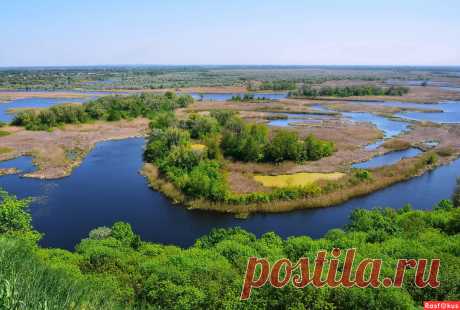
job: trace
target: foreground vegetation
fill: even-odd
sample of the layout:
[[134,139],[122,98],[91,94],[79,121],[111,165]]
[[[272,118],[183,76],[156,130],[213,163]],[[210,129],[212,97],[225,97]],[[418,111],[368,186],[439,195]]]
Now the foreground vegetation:
[[[305,309],[416,309],[426,300],[458,300],[460,296],[460,209],[447,200],[442,201],[431,211],[413,210],[408,206],[400,210],[380,209],[369,211],[359,209],[352,212],[349,224],[345,230],[333,229],[320,239],[314,240],[307,236],[291,237],[284,240],[274,233],[267,233],[259,238],[241,229],[217,229],[197,240],[192,247],[185,249],[174,246],[157,244],[143,241],[134,233],[129,224],[119,222],[110,227],[102,227],[92,230],[87,238],[77,245],[75,252],[58,249],[43,249],[36,244],[41,235],[31,227],[31,217],[26,211],[30,200],[20,200],[2,191],[0,205],[0,309],[112,309],[117,308],[190,309],[272,309],[276,308]],[[407,270],[402,289],[382,288],[326,288],[316,289],[310,286],[299,290],[290,283],[282,289],[275,289],[268,286],[254,290],[250,300],[245,302],[239,300],[247,260],[249,256],[266,257],[272,262],[285,257],[295,261],[303,256],[313,260],[318,250],[330,250],[336,247],[357,249],[357,261],[367,257],[383,259],[382,275],[393,277],[397,258],[438,258],[442,261],[439,278],[441,286],[436,289],[416,287],[413,282],[415,270]]]

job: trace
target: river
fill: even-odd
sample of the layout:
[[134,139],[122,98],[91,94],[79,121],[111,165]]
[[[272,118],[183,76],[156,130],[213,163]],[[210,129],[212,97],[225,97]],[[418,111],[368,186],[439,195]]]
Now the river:
[[[18,175],[0,176],[0,187],[19,197],[36,196],[31,208],[34,228],[45,234],[41,242],[43,246],[71,249],[95,227],[112,224],[116,221],[125,221],[130,223],[143,240],[188,247],[193,244],[195,239],[210,232],[214,228],[239,226],[259,236],[272,230],[283,237],[302,235],[308,235],[314,238],[322,237],[329,229],[344,227],[352,210],[358,208],[371,209],[380,206],[399,208],[410,202],[416,209],[429,209],[441,199],[448,198],[452,195],[457,177],[460,177],[460,158],[449,165],[440,167],[433,171],[407,181],[350,201],[334,207],[304,210],[277,214],[255,214],[244,220],[235,219],[232,215],[194,210],[190,211],[179,205],[174,205],[160,193],[150,189],[144,177],[139,174],[142,164],[142,154],[145,141],[141,138],[133,138],[125,140],[100,142],[69,177],[57,180],[44,180],[23,178]],[[0,163],[0,168],[16,166],[22,169],[30,169],[32,165],[29,157],[22,157],[14,160]]]

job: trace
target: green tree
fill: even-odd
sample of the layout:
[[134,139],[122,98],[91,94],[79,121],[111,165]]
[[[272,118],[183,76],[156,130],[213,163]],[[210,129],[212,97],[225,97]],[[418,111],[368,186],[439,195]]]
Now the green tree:
[[10,195],[0,188],[0,234],[4,234],[17,236],[22,239],[30,241],[34,243],[38,241],[41,236],[37,231],[33,230],[31,223],[32,219],[27,210],[31,202],[31,199],[18,199],[14,196]]
[[285,130],[280,130],[275,133],[275,135],[267,146],[266,151],[266,158],[271,161],[280,162],[286,160],[298,160],[300,152],[301,146],[298,135],[296,132]]
[[127,244],[131,244],[131,243],[134,239],[135,236],[130,224],[123,222],[117,222],[115,223],[114,223],[111,229],[111,236],[116,239],[121,241]]

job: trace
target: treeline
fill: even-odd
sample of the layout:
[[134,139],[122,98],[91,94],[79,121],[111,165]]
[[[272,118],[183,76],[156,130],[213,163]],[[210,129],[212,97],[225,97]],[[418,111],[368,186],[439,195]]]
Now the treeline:
[[400,86],[392,86],[388,88],[379,87],[374,85],[360,85],[340,87],[334,87],[326,86],[318,88],[315,88],[308,85],[304,85],[303,87],[289,93],[289,97],[295,97],[299,96],[310,97],[310,98],[323,96],[336,97],[365,96],[401,96],[409,92],[409,88]]
[[22,126],[29,130],[47,130],[65,124],[75,124],[86,123],[97,120],[117,121],[117,120],[140,117],[151,117],[155,114],[161,111],[171,111],[180,107],[185,107],[193,102],[193,98],[188,95],[177,95],[171,92],[168,92],[163,95],[153,94],[145,94],[126,96],[105,96],[82,105],[68,104],[54,106],[47,109],[37,111],[31,110],[20,112],[16,115],[12,122],[13,125]]
[[[129,224],[118,222],[109,227],[101,227],[93,230],[76,247],[75,253],[59,249],[42,248],[37,245],[37,233],[30,225],[30,215],[26,212],[29,201],[19,200],[4,193],[0,202],[0,307],[6,309],[254,309],[382,309],[419,309],[425,300],[460,300],[460,209],[447,200],[442,201],[432,211],[412,210],[409,206],[399,209],[353,210],[347,229],[332,229],[320,239],[313,239],[308,236],[300,236],[283,239],[273,232],[258,237],[241,229],[217,229],[197,240],[193,246],[185,248],[142,241]],[[254,290],[249,301],[239,301],[247,260],[251,256],[268,258],[270,262],[286,257],[294,262],[303,256],[312,261],[319,250],[329,251],[326,259],[330,259],[331,250],[338,247],[342,249],[357,248],[357,261],[367,258],[382,259],[381,278],[388,277],[393,278],[398,259],[406,258],[421,259],[441,259],[439,278],[441,285],[438,289],[420,288],[414,285],[415,269],[407,268],[402,288],[347,288],[343,287],[318,289],[311,286],[299,289],[289,283],[281,289],[265,286]],[[327,260],[321,278],[326,279],[329,264]],[[344,254],[339,257],[339,266],[344,266]],[[340,268],[336,278],[342,277]]]
[[243,96],[239,95],[232,96],[230,100],[228,101],[237,102],[245,102],[262,101],[270,101],[270,98],[263,97],[257,97],[253,94],[244,94]]
[[297,86],[296,82],[292,80],[275,80],[271,81],[263,81],[259,83],[255,83],[251,81],[249,82],[248,83],[248,87],[247,87],[249,91],[266,90],[283,91],[290,90],[294,90],[298,87]]
[[[282,189],[269,193],[264,193],[249,195],[235,195],[230,192],[225,176],[223,157],[227,156],[237,160],[259,162],[280,162],[286,160],[304,161],[315,160],[331,155],[334,150],[333,143],[310,136],[302,141],[296,133],[285,130],[279,130],[270,139],[267,125],[248,124],[238,117],[232,111],[212,111],[211,116],[191,115],[188,119],[180,121],[176,120],[173,113],[158,113],[152,120],[150,125],[152,129],[144,155],[146,161],[155,164],[166,178],[189,197],[200,198],[216,201],[231,203],[246,203],[296,197],[303,197],[309,194],[309,189]],[[204,145],[204,149],[197,150],[193,148],[192,139],[198,140]]]
[[[247,124],[238,118],[233,117],[221,123],[223,129],[221,145],[224,154],[238,160],[245,161],[281,162],[286,160],[290,160],[300,162],[320,159],[332,155],[335,146],[332,142],[320,140],[310,135],[302,141],[297,133],[289,130],[279,130],[274,133],[272,138],[269,140],[268,128],[266,125],[254,124]],[[214,115],[225,112],[216,111]]]

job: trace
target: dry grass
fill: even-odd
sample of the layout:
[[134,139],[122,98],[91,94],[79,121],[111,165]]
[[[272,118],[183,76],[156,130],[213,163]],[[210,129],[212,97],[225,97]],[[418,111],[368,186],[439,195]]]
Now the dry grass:
[[186,198],[183,193],[172,184],[165,179],[161,177],[159,169],[154,165],[149,163],[145,163],[140,173],[145,176],[148,180],[149,184],[152,188],[161,192],[167,197],[173,201],[173,203],[180,203],[184,202]]
[[0,176],[12,174],[16,174],[20,172],[17,168],[0,168]]
[[9,131],[0,130],[0,137],[2,137],[7,136],[11,134]]
[[23,92],[19,91],[15,92],[2,92],[0,89],[0,102],[4,101],[5,102],[18,99],[37,98],[83,98],[88,97],[88,94],[83,93],[65,92]]
[[388,141],[387,141],[382,145],[385,149],[394,151],[405,150],[410,148],[411,147],[411,143],[410,142],[398,139],[393,139]]
[[0,154],[4,154],[9,153],[13,151],[13,149],[8,147],[0,147]]
[[242,194],[246,193],[259,192],[267,192],[271,191],[271,189],[263,186],[263,185],[255,180],[254,179],[252,174],[248,174],[243,172],[235,171],[234,170],[228,172],[227,176],[227,180],[230,190],[234,193]]
[[[11,114],[16,114],[21,112],[32,111],[36,111],[45,110],[49,108],[43,107],[21,107],[19,108],[11,108],[6,111],[6,113]],[[83,103],[71,102],[64,103],[66,102],[58,104],[60,106],[81,106],[82,104]]]
[[310,185],[318,181],[323,180],[337,180],[346,175],[338,172],[334,173],[314,173],[304,172],[295,174],[281,175],[272,176],[266,175],[260,175],[254,176],[254,179],[262,184],[267,187],[276,187],[278,188],[296,186],[305,186]]
[[236,205],[217,203],[202,201],[196,201],[191,203],[191,208],[207,210],[213,210],[221,212],[246,215],[252,213],[272,213],[287,212],[299,209],[326,207],[336,205],[357,197],[363,196],[396,183],[404,181],[433,169],[438,165],[445,164],[449,162],[459,155],[458,151],[455,155],[448,158],[442,158],[434,165],[427,165],[426,160],[434,152],[428,152],[422,156],[418,157],[405,159],[394,165],[381,168],[373,171],[373,177],[371,181],[357,182],[350,182],[352,178],[351,176],[344,177],[336,181],[337,189],[318,196],[306,199],[279,201],[275,201],[267,203],[260,203],[244,205]]
[[[130,121],[124,120],[117,122],[96,122],[91,124],[73,125],[68,125],[50,132],[44,131],[28,131],[22,128],[16,127],[6,127],[5,130],[15,133],[1,138],[2,147],[8,147],[14,151],[4,154],[0,154],[0,161],[9,159],[23,155],[31,155],[35,164],[39,167],[37,170],[27,175],[29,177],[48,179],[58,178],[66,176],[70,174],[73,168],[79,165],[86,154],[99,142],[109,140],[125,139],[132,137],[144,136],[148,127],[148,120],[144,119],[138,119]],[[78,149],[78,155],[74,158],[69,158],[68,153]]]

